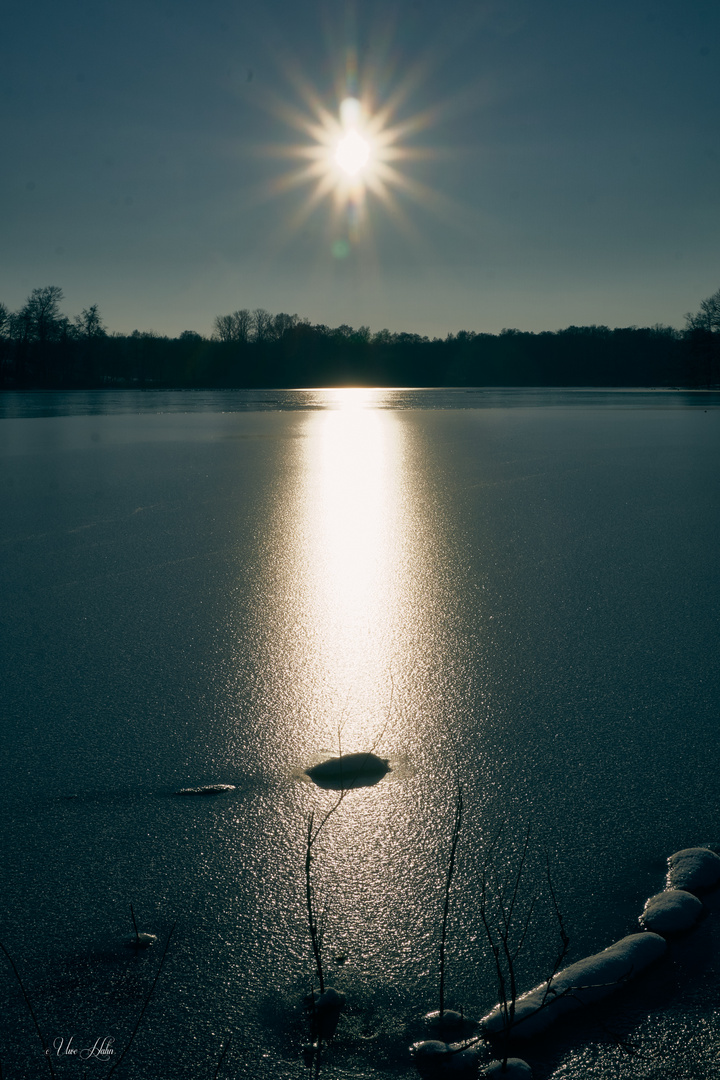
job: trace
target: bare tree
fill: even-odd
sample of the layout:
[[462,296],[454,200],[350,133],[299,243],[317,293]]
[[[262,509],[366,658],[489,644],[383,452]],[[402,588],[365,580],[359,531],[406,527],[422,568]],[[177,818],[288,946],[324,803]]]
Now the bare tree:
[[24,332],[23,337],[32,340],[36,340],[43,344],[48,341],[61,336],[63,320],[59,310],[59,304],[63,297],[62,289],[57,286],[49,286],[34,289],[24,306],[18,314],[19,319],[23,325]]
[[249,340],[252,328],[252,315],[248,309],[240,309],[235,311],[232,315],[234,331],[234,340],[241,343],[245,343]]
[[252,312],[253,335],[256,342],[262,343],[272,339],[273,335],[273,316],[267,311],[261,308],[257,308]]
[[685,317],[687,330],[703,330],[713,332],[720,332],[720,289],[701,302],[699,311],[695,313],[686,313]]
[[216,316],[213,321],[213,337],[223,342],[231,342],[233,339],[233,324],[231,315],[225,315],[223,316]]
[[90,308],[82,310],[81,315],[75,317],[74,321],[75,331],[78,337],[84,340],[90,340],[102,338],[107,336],[107,331],[99,313],[99,308],[97,304],[93,304]]
[[285,313],[280,313],[274,316],[272,326],[272,335],[275,340],[281,340],[284,335],[292,331],[299,321],[297,314],[290,315]]
[[224,342],[239,343],[248,342],[253,325],[253,317],[248,309],[240,309],[230,314],[216,317],[213,323],[214,337]]

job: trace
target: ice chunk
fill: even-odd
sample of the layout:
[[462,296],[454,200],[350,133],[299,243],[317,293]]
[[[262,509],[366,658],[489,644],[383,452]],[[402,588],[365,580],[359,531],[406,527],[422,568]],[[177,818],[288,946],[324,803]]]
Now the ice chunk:
[[668,862],[667,889],[686,890],[693,893],[697,890],[709,889],[720,881],[720,857],[708,848],[696,847],[681,850],[670,856]]
[[[601,952],[574,963],[558,973],[551,981],[550,988],[545,982],[517,999],[512,1029],[513,1037],[532,1037],[550,1025],[559,1015],[608,996],[662,955],[667,947],[664,938],[655,933],[645,932],[627,936]],[[482,1021],[483,1028],[490,1036],[503,1031],[503,1015],[499,1004]]]
[[157,942],[157,936],[151,933],[139,932],[127,938],[125,944],[129,947],[140,949],[149,948]]
[[378,782],[391,770],[388,761],[370,752],[343,755],[329,759],[306,770],[306,774],[321,788],[334,790],[346,790],[372,785]]
[[702,912],[703,904],[689,892],[677,889],[670,889],[649,898],[639,919],[640,925],[647,929],[663,935],[688,930],[696,923]]
[[178,790],[175,794],[180,795],[187,796],[191,795],[206,796],[222,794],[236,790],[235,785],[225,784],[216,784],[193,788],[186,788]]
[[524,1061],[518,1058],[507,1058],[507,1068],[503,1072],[503,1063],[500,1061],[492,1061],[485,1069],[483,1075],[487,1078],[492,1078],[492,1080],[530,1080],[532,1073],[531,1067]]

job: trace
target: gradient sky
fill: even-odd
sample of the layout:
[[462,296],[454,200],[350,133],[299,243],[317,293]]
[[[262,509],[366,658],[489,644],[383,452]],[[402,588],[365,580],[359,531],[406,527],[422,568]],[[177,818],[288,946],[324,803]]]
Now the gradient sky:
[[[267,0],[4,0],[0,49],[0,155],[0,299],[15,310],[35,286],[60,285],[68,316],[96,302],[110,330],[210,331],[213,317],[243,307],[295,313],[331,327],[343,323],[442,336],[454,330],[555,329],[572,324],[683,325],[683,314],[720,287],[720,4],[715,0],[412,0],[380,4]],[[314,99],[334,114],[353,83],[353,55],[357,56],[357,92],[380,108],[391,106],[390,126],[406,126],[395,147],[410,154],[392,163],[405,181],[394,188],[391,205],[369,196],[365,221],[354,239],[327,197],[306,213],[313,183],[287,184],[304,162],[289,150],[315,143],[294,121],[313,118]]]

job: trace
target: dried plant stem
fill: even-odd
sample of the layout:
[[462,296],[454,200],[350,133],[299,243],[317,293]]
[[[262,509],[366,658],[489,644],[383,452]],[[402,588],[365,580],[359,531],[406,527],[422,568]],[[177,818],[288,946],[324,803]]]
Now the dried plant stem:
[[232,1036],[229,1036],[222,1050],[214,1073],[213,1080],[217,1080],[219,1074],[220,1068],[230,1046],[232,1040]]
[[[515,1018],[518,995],[516,976],[516,961],[523,947],[538,897],[532,897],[522,915],[517,912],[519,891],[527,860],[530,840],[530,827],[528,824],[514,880],[501,882],[497,869],[496,852],[501,832],[490,846],[485,860],[481,885],[480,915],[493,958],[497,980],[499,1008],[502,1019],[503,1065],[507,1062],[510,1039]],[[569,950],[569,939],[555,894],[548,857],[546,852],[546,875],[553,913],[559,929],[559,946],[545,984],[545,991],[536,1011],[542,1011],[560,996],[570,996],[569,990],[557,995],[553,988],[553,981],[560,970]]]
[[450,855],[446,877],[440,948],[439,967],[440,974],[439,995],[440,1006],[439,1013],[442,1022],[445,1009],[445,965],[447,926],[449,907],[450,891],[455,868],[456,854],[463,814],[463,797],[462,784],[458,783],[455,811],[451,840]]
[[139,947],[139,933],[137,924],[132,903],[130,905],[130,911],[136,938],[136,946]]
[[[324,994],[325,984],[322,957],[322,934],[316,909],[314,890],[312,886],[312,870],[313,848],[322,830],[330,818],[339,808],[343,800],[361,778],[359,769],[355,778],[347,787],[343,785],[337,798],[321,819],[316,827],[314,810],[309,814],[306,835],[305,866],[305,892],[309,931],[320,991]],[[391,691],[386,718],[383,727],[370,749],[362,756],[369,760],[384,735],[391,720],[395,691],[393,677],[390,673]],[[342,772],[342,738],[343,722],[338,727],[338,746]]]
[[310,812],[308,822],[305,865],[306,900],[308,916],[308,923],[311,942],[321,993],[324,993],[324,979],[322,962],[320,932],[318,926],[317,916],[315,910],[311,876],[312,846],[324,822],[324,820],[313,835],[314,812]]
[[40,1029],[39,1024],[28,995],[17,968],[9,953],[3,943],[0,941],[0,948],[6,957],[16,977],[35,1028],[43,1049],[43,1055],[47,1063],[51,1076],[54,1080],[55,1074],[49,1050]]

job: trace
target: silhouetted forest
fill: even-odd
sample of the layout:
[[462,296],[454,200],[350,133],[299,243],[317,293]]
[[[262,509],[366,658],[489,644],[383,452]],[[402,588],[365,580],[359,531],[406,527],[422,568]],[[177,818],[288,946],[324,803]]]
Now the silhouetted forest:
[[596,325],[535,333],[510,329],[493,334],[462,330],[443,339],[344,325],[332,328],[291,315],[244,309],[216,318],[210,339],[188,329],[175,338],[137,330],[128,335],[108,332],[96,304],[71,319],[59,310],[64,295],[57,285],[35,289],[19,312],[11,312],[0,302],[0,384],[4,389],[175,388],[289,388],[337,385],[414,386],[717,386],[720,379],[720,291],[703,302],[697,314],[688,314],[683,332],[668,326],[612,328]]

